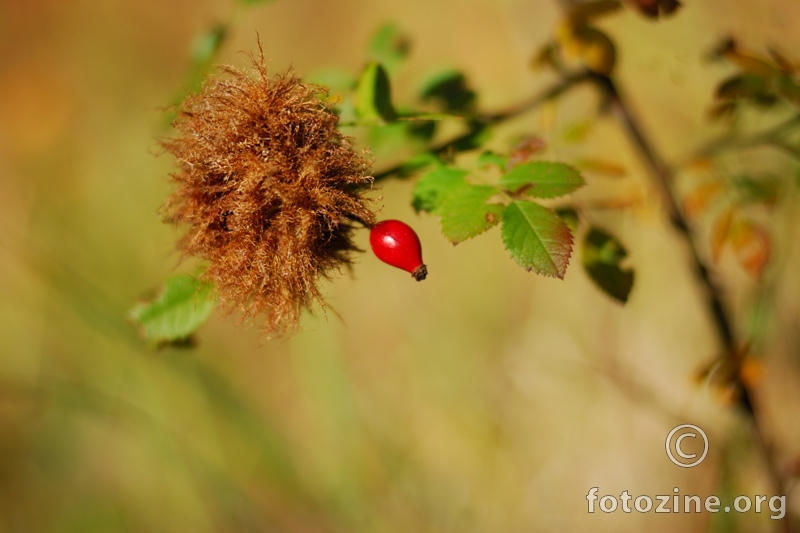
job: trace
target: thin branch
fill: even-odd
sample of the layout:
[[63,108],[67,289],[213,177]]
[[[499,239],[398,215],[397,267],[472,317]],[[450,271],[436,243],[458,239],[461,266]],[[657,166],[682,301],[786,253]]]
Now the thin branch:
[[760,146],[771,146],[785,151],[794,158],[800,158],[800,149],[785,142],[782,138],[800,125],[800,114],[796,114],[788,119],[767,130],[744,137],[738,137],[733,134],[726,134],[710,142],[683,159],[684,162],[699,158],[709,157],[725,151],[745,149]]
[[672,190],[673,172],[657,153],[640,126],[630,107],[621,95],[614,82],[608,76],[594,75],[594,81],[609,98],[612,111],[647,165],[667,210],[671,223],[689,245],[694,270],[704,287],[708,303],[719,339],[726,353],[731,354],[735,353],[737,348],[729,317],[722,302],[721,291],[711,278],[708,269],[702,259],[698,248],[687,222],[680,209],[676,196]]
[[[484,127],[501,123],[532,110],[551,100],[555,99],[570,89],[584,82],[588,81],[593,77],[589,71],[583,71],[578,73],[563,77],[559,82],[528,99],[517,104],[496,112],[479,115],[469,120],[470,126],[466,132],[432,146],[426,151],[437,155],[444,153],[462,143],[466,142]],[[403,169],[403,165],[399,164],[374,173],[374,181],[379,181],[399,172]]]
[[[677,197],[672,187],[674,175],[671,169],[657,153],[638,121],[632,109],[621,94],[611,78],[601,75],[593,75],[593,81],[608,96],[612,112],[630,139],[634,147],[646,164],[661,196],[671,222],[689,247],[695,272],[703,286],[707,303],[713,319],[716,332],[724,349],[724,356],[729,360],[743,356],[737,347],[730,320],[722,300],[720,289],[711,278],[707,267],[701,257],[697,243],[679,207]],[[767,473],[777,494],[783,495],[786,487],[783,478],[777,468],[773,452],[764,435],[763,429],[752,401],[753,396],[746,385],[740,381],[736,383],[742,394],[741,404],[749,416],[756,443],[766,463]],[[794,125],[795,121],[800,122],[800,117],[796,117],[778,128],[782,131]],[[791,533],[790,520],[783,520],[781,525],[784,532]]]

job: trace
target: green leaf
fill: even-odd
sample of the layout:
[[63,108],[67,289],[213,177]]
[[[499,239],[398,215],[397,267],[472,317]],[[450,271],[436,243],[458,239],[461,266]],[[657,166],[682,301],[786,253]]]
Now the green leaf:
[[388,22],[381,26],[374,35],[369,46],[369,58],[372,60],[385,66],[388,71],[394,72],[397,68],[403,62],[410,52],[410,40],[401,30],[398,25],[393,22]]
[[443,166],[444,162],[436,155],[430,152],[422,152],[412,156],[403,162],[398,173],[401,176],[408,176],[430,166]]
[[439,167],[428,172],[419,178],[413,192],[412,205],[416,211],[435,212],[449,196],[461,189],[468,187],[466,180],[467,171],[461,169],[446,167]]
[[383,123],[395,121],[398,115],[391,102],[391,92],[389,79],[386,70],[379,63],[370,63],[365,68],[360,76],[356,90],[356,96],[355,107],[357,116],[364,122]]
[[555,210],[556,214],[563,219],[569,228],[573,233],[577,230],[579,222],[579,217],[577,212],[574,208],[569,206],[565,206]]
[[767,89],[765,80],[762,76],[755,74],[739,74],[731,77],[721,82],[716,91],[716,97],[720,99],[733,100],[743,98],[754,98],[763,94]]
[[478,157],[476,161],[476,166],[480,167],[489,166],[495,166],[505,171],[509,158],[506,156],[502,156],[491,151],[483,151]]
[[573,192],[585,184],[578,170],[566,164],[541,161],[534,161],[518,165],[500,179],[499,183],[513,193],[524,193],[537,198],[555,198]]
[[222,45],[227,35],[227,27],[220,24],[197,36],[192,44],[191,53],[191,57],[193,64],[197,67],[206,67],[211,61],[214,55]]
[[476,94],[468,85],[466,78],[463,73],[455,70],[445,70],[436,73],[425,82],[420,92],[420,100],[425,101],[435,101],[446,113],[468,113],[474,110],[476,99]]
[[129,316],[137,325],[146,339],[157,344],[182,340],[187,338],[209,318],[216,304],[216,300],[213,284],[202,281],[188,274],[178,274],[167,279],[163,289],[157,297],[151,301],[138,304],[129,312]]
[[442,232],[454,245],[482,233],[499,223],[504,209],[503,204],[487,204],[488,200],[500,192],[496,187],[482,185],[477,185],[459,189],[449,196],[442,204],[438,211],[441,216]]
[[504,209],[502,220],[502,239],[512,258],[521,266],[529,271],[533,270],[538,274],[563,279],[568,265],[572,249],[573,237],[566,223],[551,210],[533,202],[515,200]]
[[[405,149],[414,149],[414,140],[410,134],[409,123],[392,122],[387,124],[377,124],[369,129],[368,138],[368,143],[373,154],[380,159],[386,158]],[[422,146],[418,146],[417,149],[422,148]]]
[[468,123],[469,132],[450,146],[457,152],[463,152],[482,147],[491,138],[492,132],[490,128],[485,124],[471,119]]
[[621,261],[627,256],[627,252],[617,239],[604,231],[597,228],[592,228],[585,237],[582,250],[582,263],[587,273],[596,285],[608,295],[622,303],[626,303],[634,281],[634,274],[632,270],[621,267]]
[[275,0],[239,0],[241,4],[246,5],[252,5],[261,4],[273,1]]
[[736,178],[732,182],[740,197],[740,203],[744,204],[756,202],[762,203],[771,206],[776,204],[779,198],[781,191],[783,182],[777,176],[762,176],[759,178],[743,175]]
[[778,79],[777,86],[778,93],[791,104],[796,106],[800,105],[800,86],[794,82],[792,77],[787,75],[783,75]]
[[317,70],[304,78],[306,82],[320,85],[335,93],[339,93],[349,91],[355,87],[356,83],[354,75],[350,71],[334,67]]
[[402,113],[397,115],[397,120],[413,122],[416,121],[433,121],[456,120],[463,120],[462,116],[444,113],[418,113],[414,112],[412,113]]

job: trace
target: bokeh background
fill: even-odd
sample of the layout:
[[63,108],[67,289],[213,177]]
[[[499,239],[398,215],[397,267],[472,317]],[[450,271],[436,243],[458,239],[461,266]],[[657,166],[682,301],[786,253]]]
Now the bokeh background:
[[[611,120],[599,120],[580,143],[565,142],[563,132],[591,117],[597,99],[589,88],[572,92],[557,105],[524,115],[497,130],[491,145],[502,150],[519,134],[536,133],[549,141],[545,158],[601,157],[626,167],[627,176],[613,180],[589,174],[583,198],[633,198],[629,209],[596,212],[593,221],[617,233],[628,248],[637,278],[628,306],[617,306],[592,285],[575,260],[563,282],[525,273],[504,252],[498,229],[453,248],[440,234],[436,218],[416,215],[410,207],[411,181],[389,180],[376,192],[385,218],[402,218],[418,229],[431,276],[420,284],[365,253],[352,271],[326,286],[333,309],[307,317],[289,340],[265,340],[258,329],[219,312],[198,332],[196,348],[151,350],[125,317],[132,304],[177,268],[176,229],[162,224],[156,211],[168,193],[172,160],[159,154],[157,139],[169,134],[164,113],[191,75],[190,52],[195,38],[221,22],[230,30],[216,61],[245,66],[258,34],[274,72],[293,66],[302,76],[337,67],[356,74],[365,61],[367,43],[380,24],[392,20],[411,36],[412,55],[395,77],[394,99],[410,103],[424,76],[445,66],[464,70],[487,111],[510,105],[555,80],[551,74],[531,71],[530,57],[551,35],[560,15],[556,3],[542,0],[408,0],[404,2],[282,0],[246,7],[227,1],[3,0],[0,4],[0,531],[111,532],[287,531],[292,532],[773,531],[769,514],[587,514],[586,492],[594,485],[604,494],[680,494],[772,495],[763,460],[754,447],[747,419],[692,375],[716,355],[715,337],[682,242],[668,227],[635,154]],[[688,1],[678,16],[655,24],[627,10],[600,23],[618,41],[620,81],[663,154],[674,160],[726,128],[706,121],[715,83],[733,70],[702,58],[722,38],[732,33],[746,46],[763,52],[767,43],[800,60],[800,4],[783,0]],[[768,149],[723,157],[724,169],[758,168],[789,177],[780,203],[770,214],[774,260],[759,286],[728,256],[716,270],[741,331],[758,331],[762,371],[757,391],[763,426],[782,469],[800,455],[800,382],[798,200],[791,160]],[[664,454],[664,439],[673,426],[687,422],[699,424],[711,438],[709,458],[694,470],[675,467]],[[800,492],[789,493],[787,521],[800,518]],[[392,158],[376,153],[376,170]]]

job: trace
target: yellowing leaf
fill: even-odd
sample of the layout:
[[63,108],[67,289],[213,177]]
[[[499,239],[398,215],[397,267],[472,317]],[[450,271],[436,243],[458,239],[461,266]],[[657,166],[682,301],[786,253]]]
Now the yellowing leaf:
[[693,217],[701,213],[717,195],[721,191],[722,187],[718,181],[714,181],[700,185],[683,197],[683,210],[688,217]]
[[712,259],[714,263],[718,262],[723,248],[728,238],[733,216],[733,212],[732,209],[727,209],[717,217],[712,227],[710,243]]
[[733,224],[730,231],[730,241],[740,263],[751,276],[759,278],[771,254],[771,243],[766,230],[752,221],[745,219],[737,219]]
[[612,41],[605,33],[598,29],[587,25],[577,24],[568,20],[559,25],[556,34],[557,39],[567,57],[578,59],[588,68],[594,72],[604,75],[610,75],[616,63],[616,50]]
[[591,158],[583,158],[574,162],[574,165],[581,170],[605,175],[611,177],[624,177],[627,171],[624,167],[614,162]]
[[519,164],[524,163],[530,160],[532,156],[542,151],[546,146],[545,141],[538,137],[532,136],[530,137],[526,137],[519,141],[509,155],[507,163],[507,170]]

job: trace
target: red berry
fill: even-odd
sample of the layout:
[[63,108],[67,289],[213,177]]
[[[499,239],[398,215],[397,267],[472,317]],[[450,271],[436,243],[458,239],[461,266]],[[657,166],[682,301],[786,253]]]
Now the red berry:
[[370,237],[370,245],[376,256],[383,262],[411,273],[414,278],[418,281],[424,280],[427,275],[427,268],[422,261],[420,240],[412,228],[400,220],[385,220],[374,225],[371,230]]

